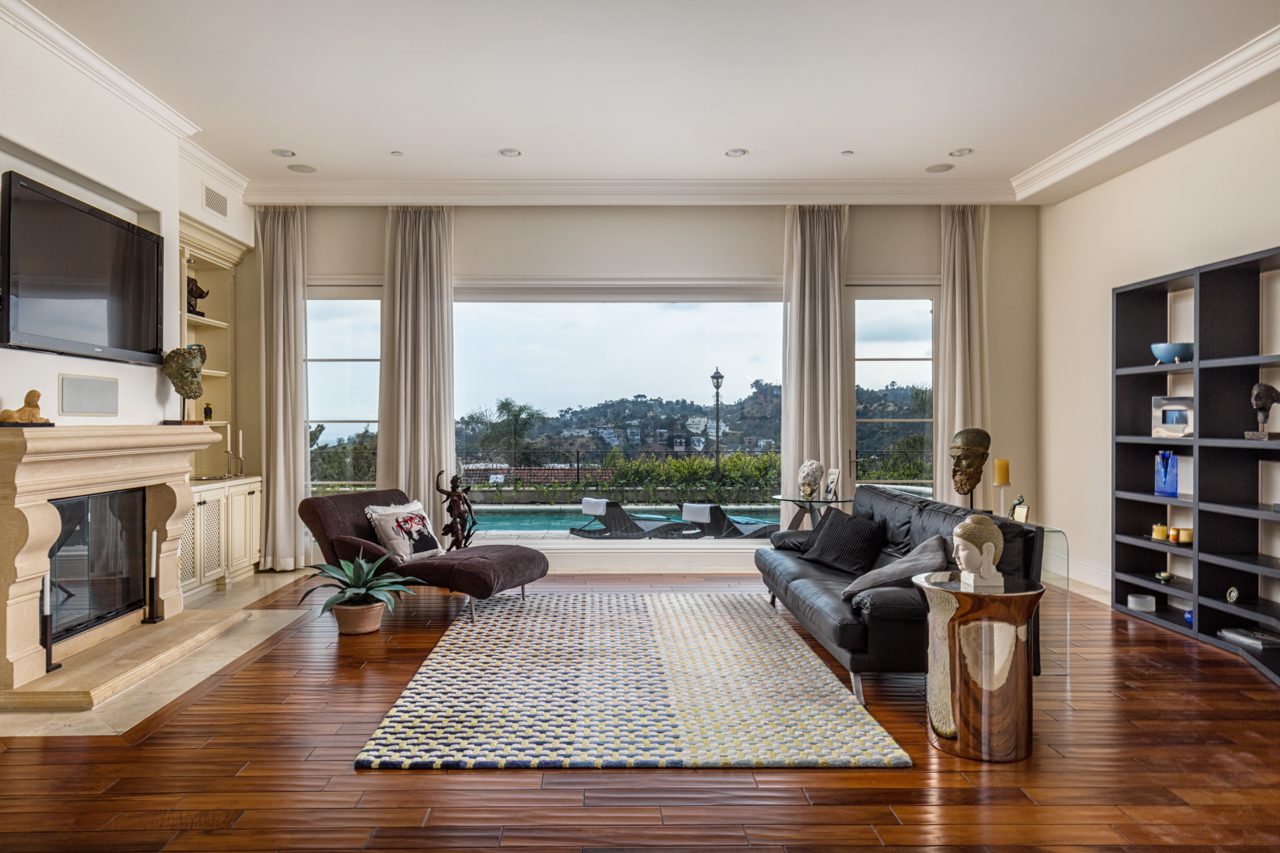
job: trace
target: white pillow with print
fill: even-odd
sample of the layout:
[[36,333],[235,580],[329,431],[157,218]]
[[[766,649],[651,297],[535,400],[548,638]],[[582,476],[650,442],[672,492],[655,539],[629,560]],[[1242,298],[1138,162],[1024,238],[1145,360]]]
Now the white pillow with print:
[[366,507],[365,513],[374,530],[380,544],[398,561],[438,556],[444,553],[432,532],[423,505],[419,500],[402,505]]

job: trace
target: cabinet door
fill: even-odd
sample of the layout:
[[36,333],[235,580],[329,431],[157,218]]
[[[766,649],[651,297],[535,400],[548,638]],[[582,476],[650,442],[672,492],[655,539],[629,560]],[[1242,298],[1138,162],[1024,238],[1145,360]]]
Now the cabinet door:
[[250,546],[249,537],[250,531],[249,514],[250,490],[245,488],[236,488],[229,493],[228,504],[228,563],[234,571],[249,562]]
[[197,523],[199,541],[198,552],[201,583],[223,576],[226,570],[225,547],[226,493],[207,493],[196,503]]
[[179,575],[180,587],[185,591],[197,585],[200,581],[197,548],[198,537],[197,530],[197,512],[194,506],[184,518],[182,533],[179,546]]

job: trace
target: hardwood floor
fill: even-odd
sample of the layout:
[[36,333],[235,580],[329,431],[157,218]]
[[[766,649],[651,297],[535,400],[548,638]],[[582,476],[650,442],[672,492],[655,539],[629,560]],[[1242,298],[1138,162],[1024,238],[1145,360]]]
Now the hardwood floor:
[[[1062,641],[1064,594],[1051,590],[1044,599],[1045,670],[1070,662],[1070,678],[1047,675],[1036,680],[1034,757],[1012,765],[981,765],[932,750],[925,741],[922,676],[866,677],[868,707],[912,756],[913,769],[802,771],[354,771],[351,760],[463,603],[428,591],[406,602],[378,635],[338,639],[331,619],[316,609],[121,737],[0,738],[0,851],[235,851],[535,848],[547,852],[648,847],[712,850],[754,845],[763,850],[820,853],[871,846],[954,851],[1051,850],[1218,850],[1235,847],[1280,850],[1280,690],[1235,658],[1073,597],[1070,649]],[[754,576],[551,577],[537,584],[537,590],[764,590]],[[262,608],[295,607],[302,581],[256,604]]]

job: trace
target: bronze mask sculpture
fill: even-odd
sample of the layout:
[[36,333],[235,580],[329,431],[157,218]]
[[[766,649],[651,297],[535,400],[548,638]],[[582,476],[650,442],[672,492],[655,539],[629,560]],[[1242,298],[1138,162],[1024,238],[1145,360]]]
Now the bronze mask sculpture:
[[201,378],[202,370],[207,357],[205,347],[199,343],[173,349],[165,355],[162,366],[162,372],[169,380],[178,394],[185,400],[198,399],[203,393]]
[[988,458],[991,442],[990,434],[981,428],[965,428],[955,433],[950,446],[950,454],[952,462],[952,481],[956,492],[962,495],[971,495],[982,479],[984,465]]
[[1266,428],[1271,409],[1276,403],[1280,403],[1280,390],[1271,385],[1264,383],[1258,383],[1253,386],[1250,399],[1251,405],[1256,414],[1258,427],[1256,432],[1246,432],[1245,438],[1266,439],[1272,438],[1273,434],[1267,433]]

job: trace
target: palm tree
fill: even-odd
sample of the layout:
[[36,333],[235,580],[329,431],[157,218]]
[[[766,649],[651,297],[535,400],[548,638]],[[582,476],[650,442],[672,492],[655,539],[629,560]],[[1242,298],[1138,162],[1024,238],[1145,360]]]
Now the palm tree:
[[489,450],[507,450],[509,463],[514,466],[532,464],[532,455],[528,450],[531,435],[535,427],[547,418],[544,412],[530,405],[518,403],[510,397],[497,400],[494,418],[480,439],[480,445]]

